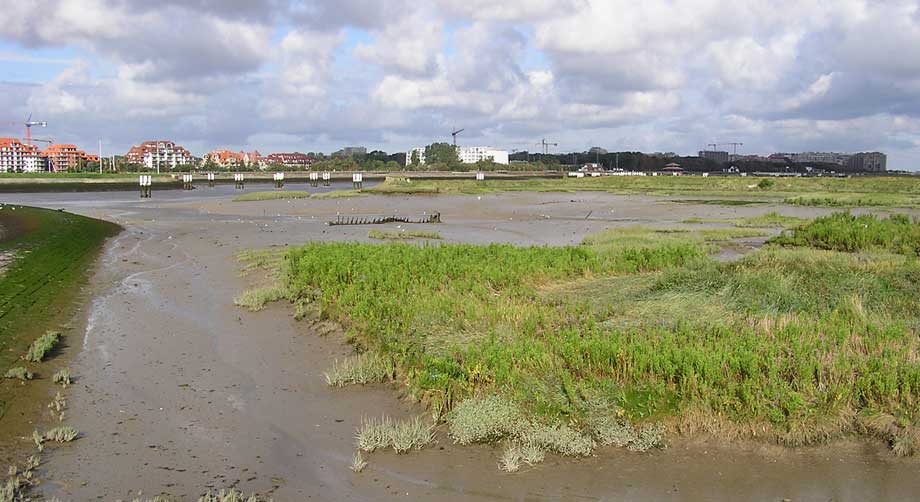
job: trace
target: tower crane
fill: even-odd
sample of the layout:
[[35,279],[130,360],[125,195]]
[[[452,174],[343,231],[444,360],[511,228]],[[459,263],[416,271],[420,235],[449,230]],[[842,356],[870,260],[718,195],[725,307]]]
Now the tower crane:
[[31,127],[36,126],[43,127],[47,127],[47,122],[41,121],[32,121],[32,115],[30,112],[28,119],[24,124],[26,129],[26,144],[31,145],[32,140],[31,137]]
[[464,131],[466,129],[462,128],[461,129],[457,129],[453,130],[451,134],[453,138],[453,145],[456,149],[457,145],[457,135]]
[[551,142],[547,142],[545,138],[543,138],[541,142],[537,144],[542,145],[543,152],[544,156],[548,154],[548,150],[550,146],[557,147],[559,143]]

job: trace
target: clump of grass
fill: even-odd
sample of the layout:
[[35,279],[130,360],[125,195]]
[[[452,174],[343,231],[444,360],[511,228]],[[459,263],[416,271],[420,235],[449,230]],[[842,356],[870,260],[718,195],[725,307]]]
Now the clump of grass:
[[45,439],[44,435],[43,435],[36,430],[34,430],[32,434],[32,439],[34,444],[35,444],[38,451],[41,452],[43,451]]
[[438,232],[428,231],[414,231],[410,230],[394,231],[388,231],[370,230],[367,236],[372,239],[385,240],[398,240],[427,239],[438,240],[443,238]]
[[10,369],[4,374],[4,378],[9,379],[18,379],[22,381],[33,380],[33,374],[24,367],[16,367]]
[[248,290],[242,293],[234,298],[234,304],[254,312],[262,310],[266,304],[284,299],[288,297],[288,292],[286,288],[278,283],[274,285],[266,286]]
[[349,467],[353,472],[358,473],[362,472],[368,464],[366,460],[363,457],[360,450],[354,453],[352,463]]
[[60,339],[61,333],[57,331],[48,331],[43,335],[41,336],[32,343],[25,357],[26,360],[32,362],[41,362],[47,353],[53,349]]
[[396,453],[403,453],[413,449],[417,450],[421,449],[432,442],[434,438],[433,425],[427,423],[419,417],[403,420],[395,420],[385,417],[380,419],[364,419],[356,434],[356,444],[359,450],[367,452],[372,452],[376,450],[392,447]]
[[418,450],[429,444],[434,440],[433,425],[426,423],[419,417],[415,417],[407,420],[399,421],[394,422],[394,427],[391,433],[391,445],[396,453],[401,453],[409,451],[413,449]]
[[74,428],[70,426],[62,426],[51,429],[44,434],[44,439],[47,441],[61,442],[61,443],[73,441],[80,433]]
[[392,421],[389,417],[384,417],[379,419],[375,418],[363,419],[359,428],[356,434],[356,445],[360,451],[371,452],[380,449],[384,449],[390,445],[393,426]]
[[502,453],[499,459],[499,466],[501,470],[511,473],[516,472],[519,470],[522,460],[522,454],[521,449],[518,443],[514,441],[509,441]]
[[575,430],[567,424],[551,424],[533,423],[522,435],[522,439],[527,443],[534,445],[540,448],[566,456],[578,457],[590,455],[596,446],[595,440],[591,437]]
[[659,448],[663,445],[664,431],[664,427],[659,424],[642,427],[635,438],[627,445],[629,450],[643,452],[653,448]]
[[52,416],[52,417],[56,417],[62,422],[64,418],[64,411],[67,405],[66,401],[59,390],[54,399],[48,405],[49,410]]
[[456,442],[460,444],[467,444],[499,441],[519,430],[526,420],[523,414],[516,405],[496,395],[490,395],[483,397],[467,399],[459,403],[446,417],[449,428],[449,435]]
[[896,214],[884,219],[871,214],[856,216],[846,213],[836,213],[829,216],[818,218],[805,225],[800,226],[791,232],[776,238],[771,241],[782,246],[805,246],[814,248],[847,252],[855,252],[877,250],[901,254],[917,255],[920,251],[920,222],[912,221],[909,216]]
[[341,361],[334,361],[331,369],[324,373],[327,384],[334,387],[342,387],[353,384],[379,383],[387,380],[393,376],[395,369],[392,359],[383,357],[375,353],[364,353],[359,355],[349,357]]
[[198,502],[270,502],[272,499],[264,499],[254,494],[246,496],[244,493],[233,488],[222,489],[215,493],[210,490],[204,495],[198,498]]
[[56,384],[61,384],[65,388],[72,383],[71,374],[69,368],[62,368],[53,375],[52,381]]
[[774,211],[762,215],[739,218],[731,221],[735,226],[740,227],[771,228],[785,228],[797,226],[807,221],[807,219],[783,215]]

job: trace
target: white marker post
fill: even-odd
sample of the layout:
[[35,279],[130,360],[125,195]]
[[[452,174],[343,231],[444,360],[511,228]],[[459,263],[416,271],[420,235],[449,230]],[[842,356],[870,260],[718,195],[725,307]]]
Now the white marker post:
[[238,189],[244,189],[244,175],[241,173],[235,173],[234,176],[235,188]]
[[361,189],[363,184],[363,174],[361,173],[353,173],[353,188],[356,189]]
[[331,173],[327,172],[323,172],[322,174],[322,178],[324,186],[330,186]]
[[476,174],[476,180],[479,181],[483,181],[485,180],[485,176],[484,172],[480,171],[479,170]]
[[209,186],[213,188],[214,186],[214,182],[215,178],[214,173],[209,172],[208,174],[207,172],[207,178]]
[[283,171],[278,173],[274,173],[273,178],[275,184],[275,188],[279,188],[277,189],[283,188],[284,184],[284,175]]
[[140,175],[139,178],[140,194],[141,198],[151,198],[152,176],[148,175]]
[[319,173],[315,172],[310,172],[309,177],[311,186],[313,187],[317,187],[318,185]]
[[191,190],[194,188],[193,185],[193,176],[190,174],[184,174],[182,175],[183,185],[183,189],[186,190]]

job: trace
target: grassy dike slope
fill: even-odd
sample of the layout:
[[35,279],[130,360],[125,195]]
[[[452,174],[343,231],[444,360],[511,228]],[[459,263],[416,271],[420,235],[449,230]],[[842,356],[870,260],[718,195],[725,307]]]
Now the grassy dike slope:
[[[447,420],[454,438],[463,441],[512,439],[516,425],[508,425],[508,416],[527,416],[569,435],[580,434],[586,444],[611,444],[626,427],[663,423],[686,435],[703,432],[725,439],[760,439],[796,447],[854,433],[883,438],[900,455],[911,455],[918,446],[920,387],[920,303],[919,224],[904,217],[882,219],[836,215],[799,226],[765,248],[731,264],[710,259],[714,241],[739,237],[684,230],[626,228],[599,234],[572,248],[455,245],[415,246],[398,244],[312,243],[288,252],[277,267],[282,284],[268,299],[286,297],[308,311],[341,324],[355,344],[395,363],[397,382]],[[270,266],[264,255],[253,255]]]
[[[0,223],[7,231],[0,243],[0,252],[12,252],[15,258],[0,275],[0,373],[14,366],[29,365],[19,360],[33,340],[58,323],[67,321],[77,298],[79,288],[86,280],[92,264],[106,239],[118,233],[121,229],[115,224],[64,212],[20,206],[2,205],[0,212]],[[7,411],[11,401],[23,387],[17,382],[0,380],[0,418]],[[41,377],[50,379],[51,375],[36,368],[31,368]]]

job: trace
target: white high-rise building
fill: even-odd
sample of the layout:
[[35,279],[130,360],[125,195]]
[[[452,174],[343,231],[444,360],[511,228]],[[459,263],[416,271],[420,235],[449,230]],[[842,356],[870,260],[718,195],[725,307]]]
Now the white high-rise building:
[[[457,152],[460,162],[469,164],[490,160],[496,164],[509,165],[509,155],[508,151],[489,147],[458,147]],[[412,165],[413,160],[413,156],[416,156],[420,165],[426,164],[425,151],[425,147],[412,148],[407,152],[406,161],[407,166]]]

